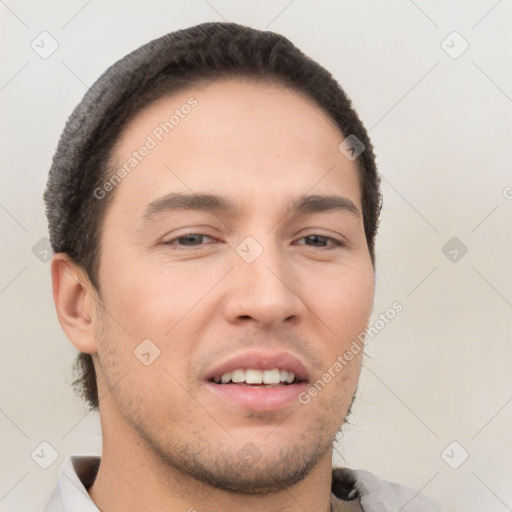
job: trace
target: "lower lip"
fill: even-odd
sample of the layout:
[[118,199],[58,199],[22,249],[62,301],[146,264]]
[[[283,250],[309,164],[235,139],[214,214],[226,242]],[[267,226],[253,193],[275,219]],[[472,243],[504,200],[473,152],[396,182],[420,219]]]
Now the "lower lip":
[[293,384],[268,387],[239,384],[218,384],[208,381],[207,386],[214,394],[222,399],[235,404],[242,408],[261,411],[274,411],[282,409],[294,403],[298,403],[298,395],[307,388],[307,383],[304,382]]

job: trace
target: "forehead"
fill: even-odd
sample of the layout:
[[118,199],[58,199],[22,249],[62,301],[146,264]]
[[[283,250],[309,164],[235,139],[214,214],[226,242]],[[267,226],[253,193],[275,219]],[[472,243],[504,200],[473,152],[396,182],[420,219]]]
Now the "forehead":
[[331,193],[337,189],[352,196],[353,202],[359,202],[359,184],[357,164],[346,159],[337,148],[345,137],[326,111],[306,95],[279,84],[253,81],[249,79],[225,78],[200,86],[190,87],[161,98],[139,112],[124,130],[113,152],[111,163],[112,170],[125,169],[116,187],[114,203],[128,200],[132,207],[142,210],[146,204],[162,194],[172,192],[218,192],[238,198],[249,199],[257,196],[278,197],[284,194],[300,196],[314,189],[315,193]]

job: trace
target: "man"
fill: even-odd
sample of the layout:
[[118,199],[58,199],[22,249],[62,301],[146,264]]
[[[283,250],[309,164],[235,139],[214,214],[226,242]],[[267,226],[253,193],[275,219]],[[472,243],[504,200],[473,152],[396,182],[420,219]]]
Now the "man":
[[351,407],[360,374],[364,334],[372,309],[374,290],[374,244],[381,202],[372,146],[364,128],[343,91],[328,72],[279,35],[229,23],[208,23],[173,33],[145,45],[112,66],[89,91],[69,119],[54,158],[45,195],[53,250],[52,273],[55,303],[62,328],[79,352],[77,387],[93,409],[99,409],[103,438],[103,457],[68,457],[45,511],[240,510],[291,511],[438,511],[441,507],[410,488],[381,480],[365,470],[332,469],[332,444]]

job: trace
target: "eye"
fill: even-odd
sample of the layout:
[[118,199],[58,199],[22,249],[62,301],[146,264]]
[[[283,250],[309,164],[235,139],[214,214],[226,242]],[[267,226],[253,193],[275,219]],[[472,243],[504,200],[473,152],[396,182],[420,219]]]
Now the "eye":
[[211,237],[204,234],[194,233],[190,233],[164,242],[165,245],[177,246],[188,247],[197,247],[203,245],[204,240],[207,239],[214,243],[216,241]]
[[318,247],[322,248],[331,249],[344,246],[344,243],[337,239],[329,236],[325,236],[320,234],[313,234],[300,238],[299,241],[304,240],[307,242],[305,243],[299,243],[299,245],[307,245],[311,247]]

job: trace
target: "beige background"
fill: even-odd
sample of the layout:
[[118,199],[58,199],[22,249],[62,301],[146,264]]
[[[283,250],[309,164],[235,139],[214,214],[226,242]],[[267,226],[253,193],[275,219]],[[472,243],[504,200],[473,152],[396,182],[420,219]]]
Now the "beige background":
[[[375,145],[385,198],[378,248],[377,290],[374,321],[397,300],[404,308],[370,343],[355,411],[337,447],[336,462],[420,489],[453,512],[512,511],[512,372],[512,269],[512,139],[511,28],[512,2],[508,0],[279,1],[237,2],[233,0],[146,1],[140,2],[68,0],[40,2],[7,0],[0,2],[0,35],[3,51],[0,85],[1,124],[0,209],[1,232],[0,299],[2,346],[0,381],[0,426],[1,432],[0,511],[39,510],[54,484],[65,455],[101,452],[99,420],[72,394],[70,367],[76,353],[57,323],[50,291],[49,266],[34,256],[45,248],[36,244],[47,235],[42,196],[49,164],[66,119],[86,90],[107,66],[139,45],[165,33],[207,21],[229,20],[283,33],[307,53],[331,70],[354,101]],[[58,459],[45,471],[29,455],[45,440],[58,452]],[[50,57],[42,59],[30,46],[46,30],[60,45]],[[441,249],[455,236],[457,245]],[[469,250],[462,257],[460,242]]]

